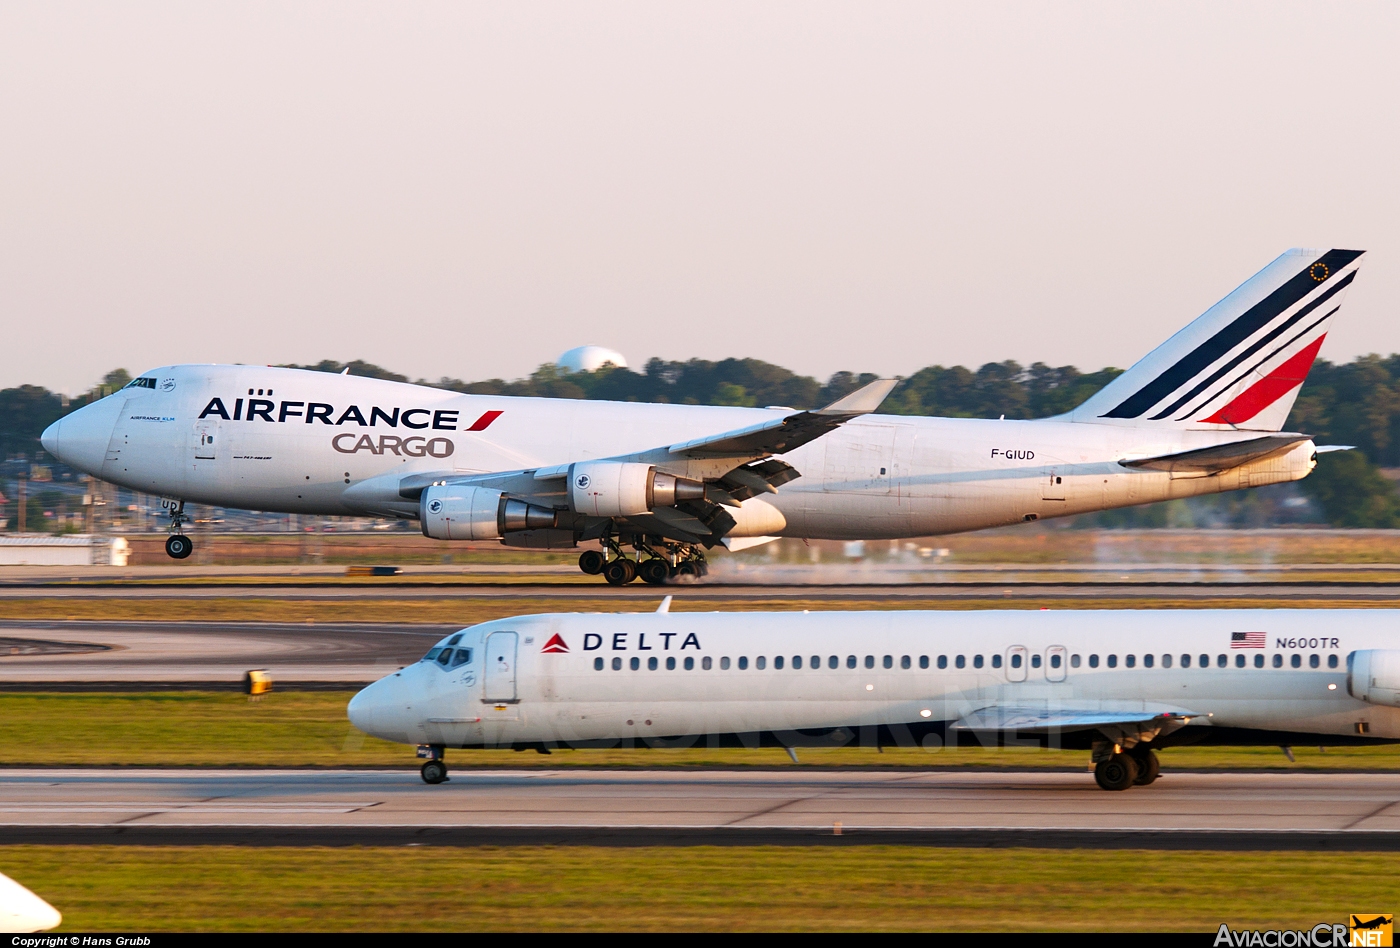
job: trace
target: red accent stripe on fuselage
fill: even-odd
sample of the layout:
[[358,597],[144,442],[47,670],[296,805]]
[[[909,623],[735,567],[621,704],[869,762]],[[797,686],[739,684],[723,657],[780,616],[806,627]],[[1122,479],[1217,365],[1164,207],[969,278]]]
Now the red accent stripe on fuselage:
[[467,430],[473,432],[485,430],[498,417],[504,412],[496,410],[484,412]]

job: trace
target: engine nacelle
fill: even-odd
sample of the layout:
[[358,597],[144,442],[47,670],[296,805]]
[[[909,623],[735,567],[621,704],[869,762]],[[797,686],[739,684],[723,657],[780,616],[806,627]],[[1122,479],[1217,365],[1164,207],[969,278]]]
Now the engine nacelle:
[[1348,673],[1347,684],[1348,692],[1354,697],[1372,704],[1400,707],[1400,650],[1375,649],[1354,651],[1348,658]]
[[501,538],[505,533],[556,527],[557,517],[554,510],[530,504],[488,488],[469,486],[435,485],[423,490],[420,500],[420,521],[424,535],[439,540],[481,540]]
[[599,461],[574,463],[569,470],[569,496],[572,509],[585,515],[603,517],[622,517],[645,514],[659,506],[668,507],[685,501],[704,499],[704,482],[655,471],[654,466],[638,463]]

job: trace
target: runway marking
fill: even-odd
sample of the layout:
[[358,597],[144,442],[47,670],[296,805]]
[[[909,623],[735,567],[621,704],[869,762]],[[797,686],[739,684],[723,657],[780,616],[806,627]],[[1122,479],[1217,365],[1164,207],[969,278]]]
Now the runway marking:
[[1386,810],[1394,806],[1400,801],[1390,800],[1383,804],[1378,808],[1373,811],[1354,820],[1342,829],[1350,829],[1363,822],[1365,822],[1378,816]]

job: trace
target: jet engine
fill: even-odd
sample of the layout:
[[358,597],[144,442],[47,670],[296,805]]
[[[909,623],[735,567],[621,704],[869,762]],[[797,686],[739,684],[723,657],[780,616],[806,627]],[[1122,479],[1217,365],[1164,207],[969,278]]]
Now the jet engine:
[[1347,691],[1354,697],[1369,703],[1400,707],[1400,650],[1375,649],[1354,651],[1348,658]]
[[704,484],[700,481],[659,472],[651,465],[638,463],[600,461],[576,463],[570,466],[568,481],[570,505],[574,511],[590,516],[607,517],[622,517],[645,514],[658,507],[669,507],[681,502],[704,499]]
[[420,521],[424,535],[439,540],[480,540],[501,538],[503,534],[529,530],[554,528],[557,524],[557,516],[554,510],[509,497],[500,491],[472,486],[436,485],[423,490],[420,500]]

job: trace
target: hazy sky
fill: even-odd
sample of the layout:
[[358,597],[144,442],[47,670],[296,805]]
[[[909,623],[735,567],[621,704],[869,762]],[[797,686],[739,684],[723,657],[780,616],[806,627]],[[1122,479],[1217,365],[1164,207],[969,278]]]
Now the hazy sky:
[[1392,3],[630,3],[43,3],[0,3],[0,387],[29,381],[74,393],[119,364],[133,371],[179,361],[280,362],[365,358],[416,377],[517,377],[582,342],[613,346],[631,359],[754,356],[822,377],[838,369],[906,374],[926,365],[1015,360],[1125,367],[1289,246],[1345,246],[1373,251],[1322,354],[1331,360],[1400,349],[1400,5]]

